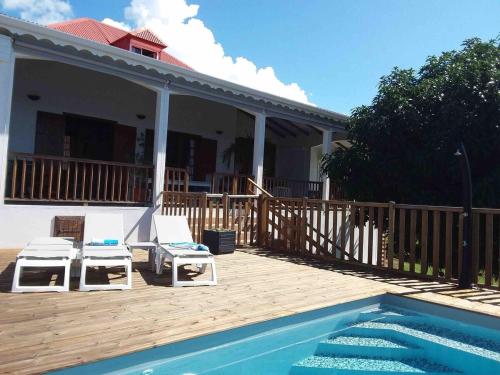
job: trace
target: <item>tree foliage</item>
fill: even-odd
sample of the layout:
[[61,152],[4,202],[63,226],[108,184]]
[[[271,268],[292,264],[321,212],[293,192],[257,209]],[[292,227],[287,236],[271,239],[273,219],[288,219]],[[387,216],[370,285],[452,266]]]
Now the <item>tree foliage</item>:
[[402,203],[453,205],[461,205],[461,176],[457,157],[453,155],[462,140],[468,152],[471,165],[474,206],[500,207],[500,38],[487,42],[476,39],[465,40],[462,50],[445,52],[438,56],[430,56],[420,70],[394,68],[390,74],[381,78],[377,94],[371,105],[354,108],[348,127],[348,139],[353,146],[348,149],[341,149],[323,158],[323,172],[328,173],[332,180],[343,188],[347,197],[361,201],[394,201]]

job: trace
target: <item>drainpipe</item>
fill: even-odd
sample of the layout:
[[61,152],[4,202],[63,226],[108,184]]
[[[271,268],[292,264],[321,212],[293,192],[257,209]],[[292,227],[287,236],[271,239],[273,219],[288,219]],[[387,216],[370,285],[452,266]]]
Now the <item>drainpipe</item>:
[[470,165],[466,150],[462,141],[454,155],[460,158],[459,159],[462,179],[462,195],[464,211],[463,214],[463,240],[462,263],[459,281],[459,288],[466,289],[470,289],[472,285],[471,263],[472,259],[471,243],[472,233],[472,227],[471,223],[472,217],[472,187]]

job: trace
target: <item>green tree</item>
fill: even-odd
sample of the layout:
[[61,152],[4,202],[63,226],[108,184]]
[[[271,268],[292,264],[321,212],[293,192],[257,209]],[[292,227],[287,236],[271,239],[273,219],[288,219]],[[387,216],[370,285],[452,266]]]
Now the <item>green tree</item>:
[[361,201],[383,201],[394,200],[401,203],[456,205],[461,203],[461,181],[458,160],[453,154],[461,140],[465,144],[471,164],[474,206],[500,207],[500,38],[486,42],[476,39],[465,40],[462,50],[445,52],[438,56],[430,56],[420,70],[394,68],[390,74],[381,78],[378,91],[371,105],[354,108],[347,128],[348,138],[352,145],[349,149],[341,149],[323,158],[323,172],[328,173],[332,180],[343,188],[347,197]]

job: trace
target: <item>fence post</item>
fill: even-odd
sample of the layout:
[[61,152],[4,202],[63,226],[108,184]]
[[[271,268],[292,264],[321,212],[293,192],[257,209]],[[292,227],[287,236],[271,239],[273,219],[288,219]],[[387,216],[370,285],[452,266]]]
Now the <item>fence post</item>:
[[307,227],[307,211],[308,199],[307,197],[303,197],[302,201],[301,216],[300,214],[301,219],[300,226],[301,226],[300,237],[300,246],[299,251],[300,253],[305,252],[306,247]]
[[393,269],[393,265],[394,243],[395,221],[395,204],[394,200],[389,202],[388,213],[389,224],[388,233],[388,246],[387,253],[388,267],[389,269]]
[[205,191],[202,195],[202,200],[200,210],[201,210],[199,222],[200,228],[200,236],[201,240],[200,243],[203,243],[203,240],[204,230],[206,226],[206,213],[208,197],[206,192]]
[[184,173],[184,192],[186,192],[186,194],[189,190],[189,175],[186,170]]
[[258,196],[257,205],[257,243],[259,247],[267,246],[267,240],[266,242],[268,223],[268,198],[263,194]]
[[231,190],[234,195],[238,194],[238,177],[237,175],[233,175],[232,178],[232,183]]
[[165,215],[166,205],[166,198],[167,192],[165,191],[163,191],[161,195],[161,214],[164,215]]
[[223,193],[222,199],[223,211],[223,216],[222,220],[223,224],[223,229],[229,229],[229,198],[227,193]]
[[263,210],[263,196],[262,194],[258,196],[257,201],[257,215],[256,219],[257,225],[257,245],[260,247],[264,246],[263,245],[262,241],[263,237],[262,232]]

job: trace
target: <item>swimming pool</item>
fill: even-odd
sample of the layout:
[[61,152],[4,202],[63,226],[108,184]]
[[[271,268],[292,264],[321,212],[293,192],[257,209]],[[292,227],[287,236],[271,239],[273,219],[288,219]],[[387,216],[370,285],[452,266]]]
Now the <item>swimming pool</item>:
[[500,319],[407,298],[387,294],[272,320],[163,346],[135,353],[58,371],[53,374],[183,374],[286,374],[297,375],[320,374],[412,374],[417,373],[440,374],[500,374]]

